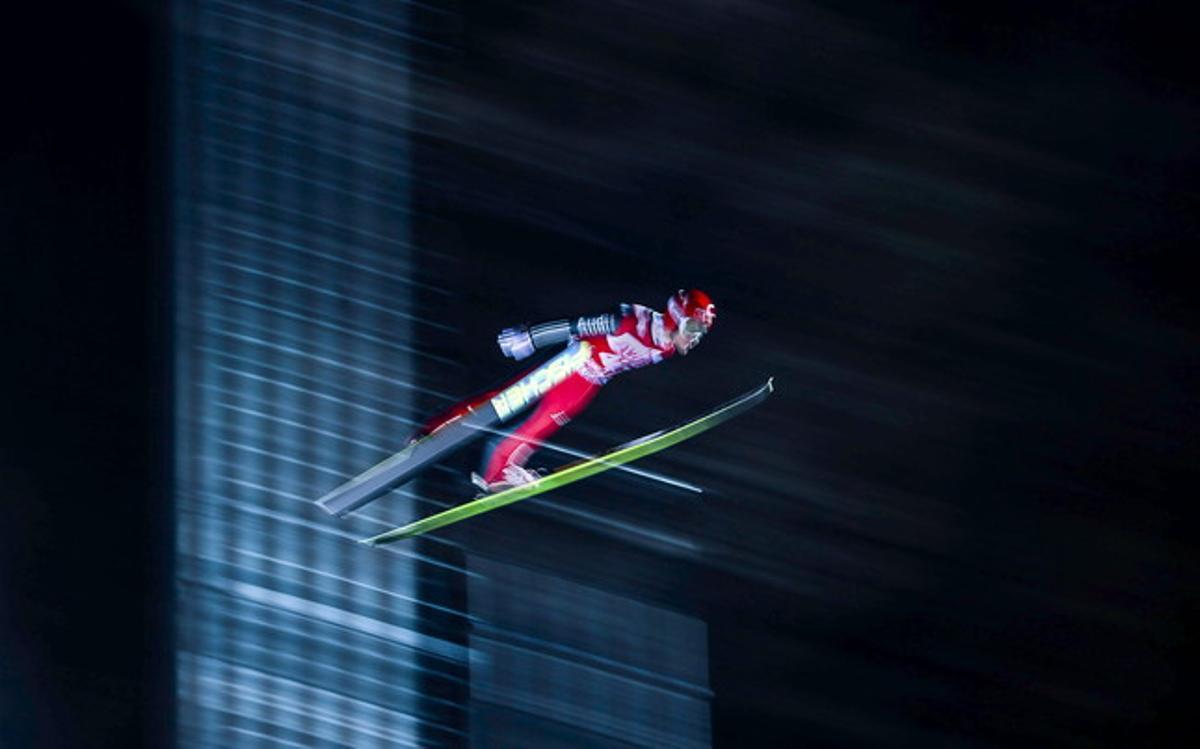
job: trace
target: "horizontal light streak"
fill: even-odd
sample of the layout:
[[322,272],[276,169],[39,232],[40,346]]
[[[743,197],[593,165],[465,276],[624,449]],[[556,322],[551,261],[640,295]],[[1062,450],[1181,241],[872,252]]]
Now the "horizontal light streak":
[[[215,188],[212,194],[257,205],[269,210],[293,215],[305,222],[313,222],[333,227],[337,229],[367,237],[380,243],[400,248],[406,251],[420,254],[424,256],[445,259],[451,259],[447,255],[423,247],[418,250],[411,243],[330,218],[301,211],[242,192],[226,188]],[[200,207],[209,210],[232,210],[227,208],[220,208],[211,202]],[[409,213],[403,206],[394,206],[392,210],[399,214]]]
[[[361,40],[338,33],[329,27],[267,12],[238,3],[230,3],[223,0],[214,0],[213,5],[221,5],[234,9],[233,13],[209,11],[209,15],[228,20],[236,24],[263,31],[272,36],[280,36],[299,41],[306,47],[316,47],[333,51],[388,69],[403,77],[413,77],[414,71],[409,64],[413,58],[399,54],[395,50],[371,44]],[[390,61],[358,50],[367,49],[395,57],[400,61]],[[284,24],[295,27],[302,32],[312,32],[307,35],[284,29]],[[271,24],[249,19],[247,14],[270,20]],[[320,36],[333,37],[339,41],[323,41]]]
[[[290,390],[376,416],[380,416],[407,425],[416,426],[419,422],[398,415],[389,410],[371,407],[333,395],[328,392],[304,387],[281,379],[268,377],[232,367],[218,366],[215,370]],[[283,373],[302,381],[314,381],[326,384],[318,378],[302,375],[280,367],[266,364],[256,360],[221,352],[222,356],[244,364],[250,364],[266,370]],[[201,385],[200,388],[223,394],[236,394],[236,391],[213,385]],[[211,347],[197,346],[197,350],[213,352]],[[338,387],[339,391],[346,392],[350,389]]]
[[467,648],[450,642],[340,608],[316,602],[242,582],[233,582],[230,587],[231,593],[246,599],[377,637],[429,653],[438,657],[457,662],[467,662]]
[[468,611],[437,605],[411,596],[407,596],[381,587],[367,584],[357,580],[339,575],[308,565],[304,565],[280,558],[267,555],[247,549],[239,548],[230,548],[234,553],[263,561],[335,580],[346,585],[367,590],[400,600],[406,603],[424,607],[461,617],[473,622],[481,621],[477,617],[471,616]]
[[[195,670],[194,680],[200,688],[194,702],[206,708],[231,713],[333,742],[349,732],[406,746],[418,746],[415,735],[419,721],[412,716],[255,669],[214,658],[183,654],[184,665]],[[189,697],[184,679],[180,679],[181,697]],[[280,713],[272,721],[268,711]],[[216,675],[227,672],[232,678]],[[389,725],[398,726],[393,729],[383,728]]]
[[285,154],[272,154],[275,163],[249,158],[239,154],[262,155],[262,150],[244,142],[216,136],[205,136],[200,140],[208,145],[207,155],[215,161],[225,161],[253,170],[311,185],[323,191],[342,195],[353,204],[368,204],[394,211],[394,206],[405,201],[406,195],[377,187],[347,187],[337,183],[328,170],[320,173],[307,174],[291,169],[310,169],[313,163],[293,158]]
[[[355,16],[333,10],[327,7],[317,6],[303,0],[283,0],[284,2],[311,10],[319,14],[324,14],[344,20],[391,35],[393,35],[415,44],[445,50],[449,48],[446,46],[397,29],[382,25],[366,19],[365,17]],[[422,3],[410,2],[405,4],[444,14],[446,11]],[[398,19],[384,17],[391,22]]]
[[[357,271],[377,276],[384,279],[420,288],[443,295],[450,295],[449,290],[402,275],[350,260],[344,257],[323,252],[288,241],[249,230],[223,224],[215,228],[220,231],[253,240],[258,243],[271,244],[326,261],[342,265]],[[244,253],[230,252],[234,256],[240,256]]]
[[456,332],[453,327],[426,318],[369,301],[353,294],[323,288],[296,279],[282,273],[269,272],[238,263],[217,259],[214,264],[219,267],[227,268],[244,274],[267,278],[285,285],[301,288],[326,297],[366,308],[395,318],[420,324],[448,332]]
[[[418,688],[399,683],[398,673],[409,679],[418,674],[444,682],[461,685],[467,681],[436,668],[417,665],[416,660],[407,660],[402,653],[412,649],[396,644],[393,650],[366,633],[360,636],[371,641],[370,647],[346,644],[350,639],[342,628],[338,628],[336,638],[314,633],[311,621],[290,612],[286,615],[305,623],[304,630],[284,623],[279,610],[256,602],[231,598],[211,584],[198,583],[185,578],[184,582],[203,589],[211,595],[226,595],[225,605],[242,604],[243,612],[222,615],[220,622],[205,621],[199,629],[202,637],[218,636],[231,644],[229,656],[260,654],[267,660],[275,659],[293,661],[303,670],[319,672],[330,677],[354,682],[361,690],[365,687],[380,688],[381,693],[394,692],[409,696],[423,696]],[[361,664],[356,671],[344,668],[330,662],[305,660],[305,655],[285,651],[283,643],[289,638],[308,645],[321,645],[337,655],[331,660],[357,660]],[[463,707],[457,702],[431,697],[421,697],[448,707]],[[389,680],[375,677],[370,672],[389,671],[393,678]],[[231,627],[240,630],[240,634],[230,634]],[[268,614],[273,618],[270,622],[264,616]],[[206,627],[217,631],[207,633]],[[402,671],[397,672],[397,663]]]
[[[430,394],[448,399],[453,397],[445,393],[416,385],[406,380],[392,377],[359,367],[351,366],[330,358],[294,347],[274,343],[265,339],[236,332],[223,328],[215,328],[211,332],[247,343],[318,362],[336,368],[351,372],[409,390]],[[223,315],[207,313],[204,317],[222,322],[231,322],[252,329],[267,330],[264,326],[252,324]]]
[[219,43],[212,43],[212,50],[239,60],[279,71],[342,91],[348,91],[399,109],[407,117],[414,113],[419,113],[437,120],[449,120],[446,115],[409,103],[408,91],[389,90],[382,85],[377,92],[360,86],[351,85],[344,81],[295,66],[273,61],[257,55],[239,51],[233,47]]
[[[343,531],[329,523],[333,521],[315,522],[306,520],[291,514],[272,511],[244,501],[239,501],[213,491],[199,491],[195,494],[208,498],[210,507],[216,504],[222,504],[245,513],[308,529],[322,534],[334,536],[354,543],[355,550],[367,555],[377,555],[379,550],[366,548],[356,542],[363,534]],[[478,577],[479,575],[463,567],[413,551],[413,547],[394,544],[386,548],[389,552],[468,577]],[[301,502],[314,508],[314,513],[325,514],[315,507],[313,499],[225,475],[218,475],[217,479],[245,488]],[[381,520],[374,522],[385,525]]]

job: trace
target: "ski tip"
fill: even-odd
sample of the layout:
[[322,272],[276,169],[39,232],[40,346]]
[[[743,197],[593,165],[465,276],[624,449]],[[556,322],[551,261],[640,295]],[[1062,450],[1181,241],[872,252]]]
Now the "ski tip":
[[774,387],[773,383],[775,378],[772,376],[768,378],[766,385],[768,392],[774,392]]
[[378,546],[378,542],[374,536],[369,538],[359,539],[358,543],[366,546],[373,547]]

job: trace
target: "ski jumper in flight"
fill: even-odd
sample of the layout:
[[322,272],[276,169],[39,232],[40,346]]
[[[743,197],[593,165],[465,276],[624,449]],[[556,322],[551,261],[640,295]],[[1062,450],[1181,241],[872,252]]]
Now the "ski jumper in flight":
[[[677,354],[686,355],[714,325],[717,309],[705,292],[680,290],[668,299],[666,313],[661,313],[638,304],[622,304],[616,312],[587,317],[504,329],[496,339],[505,356],[518,360],[525,359],[538,350],[575,341],[585,341],[590,347],[590,356],[579,369],[551,389],[538,401],[531,414],[493,448],[485,462],[483,476],[472,474],[472,481],[484,491],[493,492],[535,481],[538,476],[525,468],[530,457],[552,435],[579,415],[610,380],[620,373],[659,363]],[[492,398],[501,388],[472,398],[449,409],[425,427],[420,434],[428,434],[443,424]]]

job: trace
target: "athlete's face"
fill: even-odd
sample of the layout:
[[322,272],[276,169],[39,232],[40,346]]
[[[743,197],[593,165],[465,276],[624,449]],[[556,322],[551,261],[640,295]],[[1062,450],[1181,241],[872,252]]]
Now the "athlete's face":
[[685,355],[700,342],[706,331],[703,325],[695,319],[688,318],[673,332],[673,340],[677,353]]

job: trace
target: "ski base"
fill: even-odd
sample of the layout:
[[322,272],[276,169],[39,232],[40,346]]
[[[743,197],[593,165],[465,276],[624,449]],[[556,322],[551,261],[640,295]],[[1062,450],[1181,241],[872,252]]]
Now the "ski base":
[[538,495],[663,450],[704,432],[764,401],[774,390],[772,377],[764,385],[733,400],[696,419],[670,429],[653,433],[611,449],[597,456],[573,462],[529,484],[511,488],[466,503],[360,541],[366,545],[377,546],[420,535],[524,499]]

